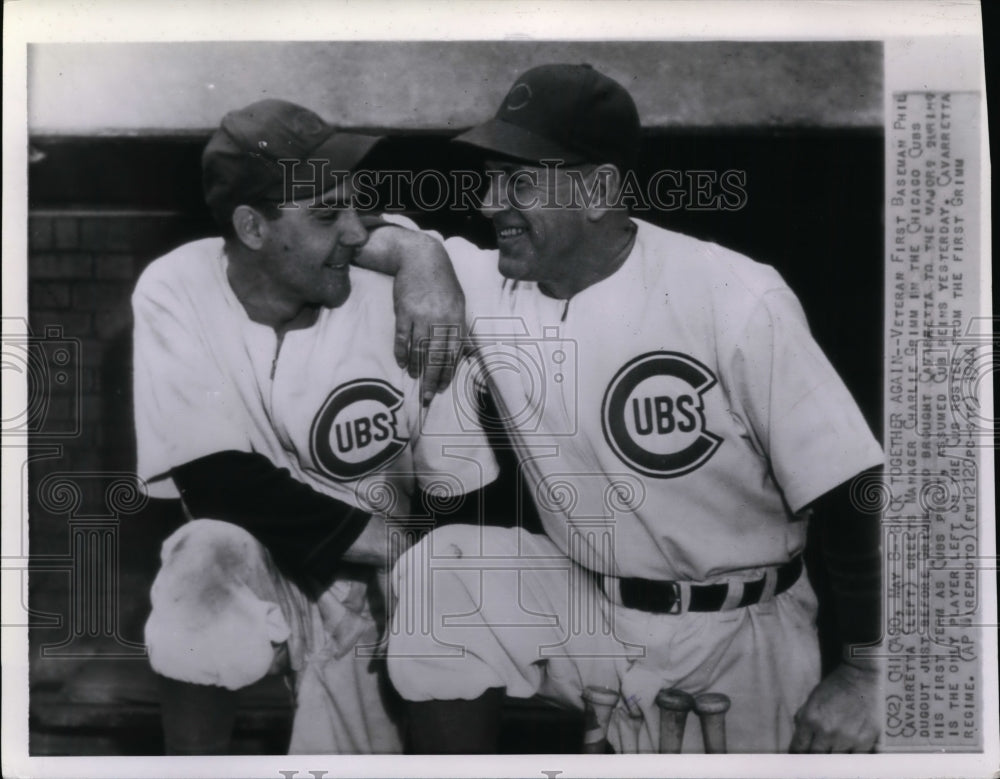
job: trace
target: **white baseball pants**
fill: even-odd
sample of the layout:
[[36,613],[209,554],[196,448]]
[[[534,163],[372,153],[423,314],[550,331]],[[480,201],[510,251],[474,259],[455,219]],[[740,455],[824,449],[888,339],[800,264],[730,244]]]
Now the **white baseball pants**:
[[[408,700],[474,699],[491,687],[503,687],[510,696],[524,698],[537,694],[578,709],[582,708],[581,692],[587,684],[602,685],[622,692],[607,738],[620,751],[626,726],[623,700],[630,700],[644,712],[639,738],[640,752],[658,751],[659,712],[653,699],[662,687],[677,687],[693,695],[709,691],[727,694],[733,704],[725,719],[729,752],[787,752],[794,731],[793,716],[820,679],[820,662],[815,622],[816,600],[805,574],[788,591],[751,606],[723,611],[653,614],[612,604],[587,570],[571,562],[548,538],[521,530],[456,525],[435,530],[401,557],[391,576],[396,604],[389,635],[389,674],[398,691]],[[702,752],[702,738],[697,716],[689,715],[682,751]]]
[[386,708],[385,672],[371,655],[380,634],[367,602],[367,584],[356,580],[339,580],[315,603],[279,572],[266,549],[251,534],[234,524],[212,520],[193,520],[166,539],[161,552],[162,565],[151,590],[152,610],[144,631],[151,665],[157,673],[173,679],[235,690],[250,685],[270,673],[295,672],[296,708],[289,753],[295,754],[401,753],[400,730]]

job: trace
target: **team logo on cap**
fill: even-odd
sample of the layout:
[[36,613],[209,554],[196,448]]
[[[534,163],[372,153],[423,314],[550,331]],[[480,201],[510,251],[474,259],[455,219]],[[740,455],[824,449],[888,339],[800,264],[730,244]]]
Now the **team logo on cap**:
[[527,106],[532,97],[532,91],[529,85],[519,81],[509,92],[506,99],[506,108],[510,111],[516,111]]
[[703,364],[689,356],[677,352],[659,351],[645,354],[630,361],[618,371],[607,388],[602,405],[602,428],[607,443],[619,458],[633,469],[645,475],[658,478],[673,478],[693,471],[709,460],[723,441],[705,428],[703,396],[718,380]]
[[321,472],[337,481],[351,481],[381,469],[401,454],[409,440],[399,434],[397,413],[403,402],[403,394],[385,381],[370,379],[361,379],[342,384],[329,395],[314,420],[310,435],[311,458]]

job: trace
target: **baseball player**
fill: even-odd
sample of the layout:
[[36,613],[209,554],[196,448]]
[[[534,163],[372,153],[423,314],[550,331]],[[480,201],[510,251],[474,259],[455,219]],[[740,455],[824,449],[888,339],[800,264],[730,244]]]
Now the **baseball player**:
[[[191,520],[165,541],[145,634],[151,664],[160,677],[167,753],[219,753],[228,751],[237,691],[272,673],[294,671],[296,708],[290,747],[292,753],[388,753],[401,751],[401,742],[377,650],[382,612],[376,573],[388,565],[387,521],[421,511],[410,503],[418,488],[438,496],[467,494],[495,478],[495,466],[484,439],[454,417],[452,404],[434,401],[425,409],[424,392],[394,356],[393,287],[387,277],[355,267],[370,232],[349,205],[346,177],[377,139],[337,132],[313,112],[282,100],[265,100],[227,114],[203,153],[205,197],[224,235],[188,243],[155,261],[144,272],[134,292],[134,390],[139,472],[151,497],[180,498]],[[461,430],[456,456],[446,456],[447,435],[422,436],[421,418],[437,431]],[[415,294],[434,305],[442,299],[420,288],[399,293],[402,300]]]
[[[659,712],[654,699],[663,688],[728,696],[727,743],[732,752],[869,751],[877,739],[878,667],[848,650],[880,636],[878,519],[852,508],[850,482],[882,463],[882,451],[845,386],[811,336],[800,303],[775,270],[731,251],[631,218],[617,200],[639,143],[640,122],[632,98],[620,84],[586,65],[534,67],[516,80],[494,119],[457,138],[483,151],[491,185],[481,208],[495,226],[498,250],[484,251],[457,237],[443,242],[467,297],[472,338],[534,496],[545,533],[461,526],[438,528],[400,559],[392,576],[401,604],[399,616],[434,626],[431,632],[398,630],[391,634],[389,668],[394,685],[411,704],[415,747],[428,752],[493,751],[501,693],[520,698],[540,694],[577,708],[588,684],[620,691],[622,701],[607,738],[619,750],[625,703],[642,711],[639,751],[656,751]],[[835,588],[845,661],[822,680],[815,622],[817,605],[801,559],[811,514],[823,531],[825,564]],[[697,724],[684,734],[684,751],[702,748]],[[406,591],[424,586],[432,597],[409,598]],[[472,571],[474,558],[490,558]]]

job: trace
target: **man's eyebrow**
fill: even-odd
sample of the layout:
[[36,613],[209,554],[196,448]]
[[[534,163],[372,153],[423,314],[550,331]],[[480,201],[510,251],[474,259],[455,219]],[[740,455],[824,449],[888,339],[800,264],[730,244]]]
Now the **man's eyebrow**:
[[487,170],[496,170],[503,173],[511,173],[523,170],[529,170],[533,167],[530,163],[506,160],[487,160],[485,166]]
[[352,193],[351,189],[347,184],[342,184],[323,193],[311,204],[310,209],[317,212],[323,212],[342,207],[346,205],[350,202]]

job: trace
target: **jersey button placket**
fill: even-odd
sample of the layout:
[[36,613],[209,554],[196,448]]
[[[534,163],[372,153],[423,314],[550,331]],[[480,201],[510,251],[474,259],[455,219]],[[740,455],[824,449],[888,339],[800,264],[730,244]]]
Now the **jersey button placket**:
[[[284,419],[277,413],[277,409],[281,404],[276,403],[276,399],[280,397],[278,390],[279,372],[280,366],[288,361],[281,358],[282,353],[287,351],[286,339],[290,334],[276,335],[273,351],[273,358],[271,364],[270,381],[267,387],[267,404],[268,414],[275,433],[284,448],[288,451],[294,450]],[[290,407],[295,404],[284,404]]]

